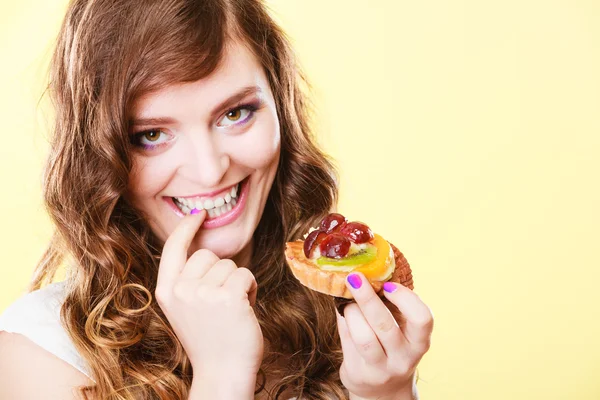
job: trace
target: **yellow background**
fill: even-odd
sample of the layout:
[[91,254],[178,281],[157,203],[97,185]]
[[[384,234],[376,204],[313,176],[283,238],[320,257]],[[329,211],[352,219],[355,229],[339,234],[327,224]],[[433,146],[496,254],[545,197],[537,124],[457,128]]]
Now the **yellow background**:
[[[600,399],[600,289],[600,117],[600,4],[595,0],[516,1],[446,0],[415,1],[371,0],[271,0],[276,17],[292,37],[314,87],[322,144],[337,159],[341,175],[341,211],[350,218],[363,220],[401,247],[413,266],[417,291],[433,310],[436,318],[433,346],[420,365],[422,399]],[[37,102],[43,89],[45,65],[66,4],[65,0],[22,0],[0,4],[0,114],[3,141],[0,156],[2,190],[1,217],[0,311],[20,295],[51,231],[40,200],[40,180],[49,112]]]

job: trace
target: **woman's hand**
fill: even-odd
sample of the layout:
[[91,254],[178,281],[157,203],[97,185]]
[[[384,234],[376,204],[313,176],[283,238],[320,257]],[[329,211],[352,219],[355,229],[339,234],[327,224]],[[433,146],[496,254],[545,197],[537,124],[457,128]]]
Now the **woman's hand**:
[[197,231],[206,217],[206,210],[199,214],[184,217],[165,243],[159,268],[156,292],[156,299],[189,357],[194,373],[194,383],[197,387],[203,382],[214,386],[239,390],[235,393],[254,393],[256,377],[263,355],[263,336],[253,308],[256,297],[257,284],[251,272],[246,268],[238,268],[233,261],[219,258],[209,250],[200,249],[187,258],[188,249]]
[[375,292],[362,273],[351,273],[346,282],[356,301],[344,307],[344,317],[338,316],[338,326],[344,358],[340,371],[340,375],[342,382],[351,394],[351,399],[378,399],[393,400],[414,399],[413,384],[416,366],[429,348],[433,324],[433,319],[430,309],[409,289],[399,284],[389,282],[384,285],[384,295],[398,310],[393,306],[388,307]]

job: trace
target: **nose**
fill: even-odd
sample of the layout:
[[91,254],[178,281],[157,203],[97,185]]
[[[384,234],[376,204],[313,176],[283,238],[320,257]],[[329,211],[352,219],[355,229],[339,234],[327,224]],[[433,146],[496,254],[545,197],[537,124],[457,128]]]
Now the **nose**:
[[180,172],[188,179],[207,189],[214,188],[222,182],[224,176],[230,165],[230,157],[223,147],[213,135],[207,134],[196,134],[189,137],[185,144],[185,157],[180,168]]

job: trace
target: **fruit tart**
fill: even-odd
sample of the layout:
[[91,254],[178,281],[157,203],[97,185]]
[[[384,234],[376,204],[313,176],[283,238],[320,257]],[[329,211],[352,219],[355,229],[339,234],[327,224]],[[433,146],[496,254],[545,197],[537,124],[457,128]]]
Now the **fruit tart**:
[[404,255],[392,244],[379,235],[373,232],[366,224],[357,221],[349,222],[343,215],[336,213],[331,213],[322,220],[318,228],[311,228],[304,241],[300,240],[286,243],[285,256],[294,276],[304,285],[311,289],[340,298],[352,299],[352,295],[345,285],[346,276],[353,272],[362,272],[377,293],[382,296],[382,287],[384,282],[391,281],[399,283],[413,290],[413,283],[411,269]]

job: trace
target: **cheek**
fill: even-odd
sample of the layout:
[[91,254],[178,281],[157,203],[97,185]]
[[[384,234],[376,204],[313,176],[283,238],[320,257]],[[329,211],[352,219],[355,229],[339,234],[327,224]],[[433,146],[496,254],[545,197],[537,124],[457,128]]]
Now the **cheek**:
[[257,169],[261,169],[269,167],[274,164],[276,165],[279,157],[280,144],[281,140],[278,120],[270,118],[262,121],[257,121],[252,128],[237,140],[235,152],[237,161],[249,167]]
[[151,200],[162,190],[170,178],[170,173],[169,168],[165,168],[164,163],[161,163],[161,157],[147,158],[134,159],[134,166],[130,175],[129,186],[130,197],[135,206],[143,209],[147,208],[146,200]]

